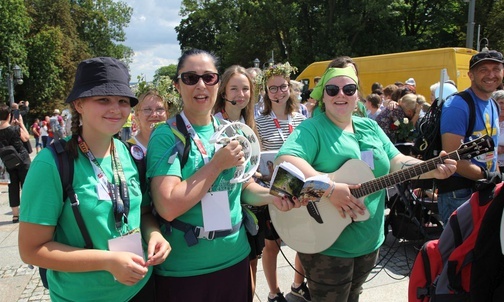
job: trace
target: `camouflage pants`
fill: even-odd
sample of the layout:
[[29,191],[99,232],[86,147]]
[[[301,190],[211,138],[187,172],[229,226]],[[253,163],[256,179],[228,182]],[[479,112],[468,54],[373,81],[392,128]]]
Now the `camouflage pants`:
[[313,302],[354,302],[359,301],[359,296],[362,289],[362,286],[375,264],[378,256],[378,250],[366,255],[354,258],[345,258],[335,257],[318,254],[308,254],[298,253],[306,274],[311,296]]

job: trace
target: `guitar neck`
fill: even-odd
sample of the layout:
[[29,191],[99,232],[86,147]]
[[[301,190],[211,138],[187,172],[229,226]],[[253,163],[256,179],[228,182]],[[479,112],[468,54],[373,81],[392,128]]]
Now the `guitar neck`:
[[436,169],[437,165],[444,163],[445,159],[461,160],[457,149],[444,156],[434,158],[412,166],[369,181],[361,184],[361,187],[357,189],[351,189],[352,195],[358,198],[368,195],[380,190],[394,185],[428,172],[432,170]]

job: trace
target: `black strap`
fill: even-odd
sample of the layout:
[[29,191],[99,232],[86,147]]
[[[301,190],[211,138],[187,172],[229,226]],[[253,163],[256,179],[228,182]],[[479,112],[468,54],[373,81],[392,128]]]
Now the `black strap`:
[[472,97],[466,90],[460,92],[456,95],[460,96],[468,105],[469,107],[469,118],[468,125],[465,136],[466,138],[471,136],[474,129],[476,118],[476,109],[475,104]]
[[79,202],[78,197],[73,188],[74,162],[68,151],[65,149],[66,141],[62,139],[60,140],[55,140],[49,147],[49,148],[55,157],[60,177],[63,190],[63,202],[65,202],[67,197],[70,199],[72,210],[81,233],[85,242],[85,248],[90,249],[94,247],[90,236],[85,224],[79,208]]
[[188,132],[184,122],[180,114],[176,114],[176,124],[178,131],[182,133],[184,135],[185,139],[184,151],[182,155],[181,162],[181,167],[182,169],[185,165],[188,159],[190,148],[190,140],[191,138],[189,133]]
[[427,252],[427,245],[428,245],[430,241],[425,243],[424,244],[420,250],[420,255],[423,261],[423,265],[425,277],[425,285],[422,287],[418,287],[417,290],[416,295],[417,299],[421,300],[422,302],[424,297],[430,297],[431,295],[432,281],[431,276],[431,272],[430,261],[429,256]]

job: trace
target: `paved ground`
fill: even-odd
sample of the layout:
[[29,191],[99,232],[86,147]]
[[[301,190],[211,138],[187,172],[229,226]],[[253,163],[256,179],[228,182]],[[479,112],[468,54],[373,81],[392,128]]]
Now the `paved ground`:
[[[19,256],[17,244],[18,224],[12,224],[12,214],[8,203],[7,186],[0,184],[0,302],[31,301],[35,302],[44,301],[50,301],[48,293],[41,284],[37,268],[33,269],[22,262]],[[364,286],[364,290],[359,301],[383,301],[400,302],[407,301],[407,295],[408,275],[416,253],[415,249],[411,243],[399,242],[389,233],[386,242],[380,250],[380,261],[369,277]],[[289,294],[294,272],[287,261],[293,263],[295,252],[287,247],[281,247],[286,257],[278,256],[278,272],[280,287],[285,294],[288,301],[299,301],[299,298]],[[267,301],[268,290],[261,263],[259,262],[255,302]]]

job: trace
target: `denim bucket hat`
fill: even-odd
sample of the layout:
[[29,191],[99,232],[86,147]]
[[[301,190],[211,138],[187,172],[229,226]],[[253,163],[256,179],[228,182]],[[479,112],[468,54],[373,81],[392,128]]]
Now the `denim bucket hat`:
[[139,101],[129,87],[129,81],[130,79],[129,72],[125,64],[119,60],[109,57],[98,57],[85,60],[79,63],[77,70],[73,87],[71,92],[65,103],[70,103],[79,98],[98,96],[120,96],[129,97],[131,107],[135,106]]

